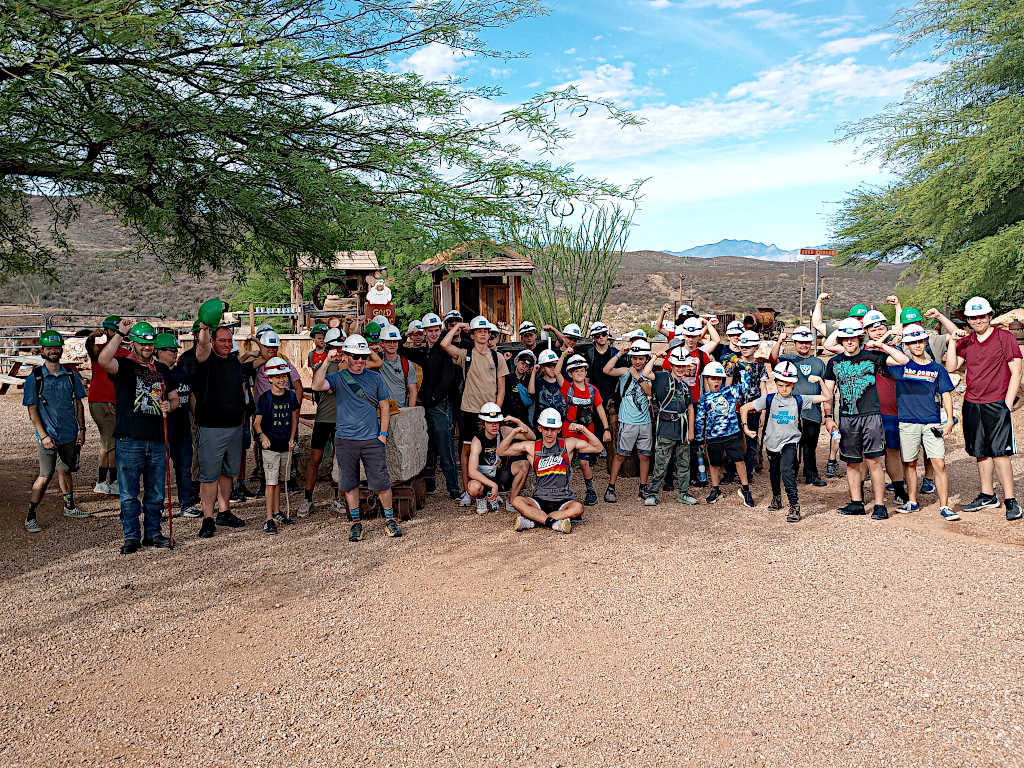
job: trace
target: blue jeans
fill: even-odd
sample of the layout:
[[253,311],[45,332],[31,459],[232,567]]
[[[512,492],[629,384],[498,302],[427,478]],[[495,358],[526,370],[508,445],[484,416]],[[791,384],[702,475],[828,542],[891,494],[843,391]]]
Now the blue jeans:
[[[165,496],[165,481],[166,463],[163,442],[143,441],[119,437],[116,442],[116,457],[121,511],[120,516],[125,540],[140,540],[139,515],[144,513],[144,538],[152,538],[161,533],[162,508]],[[142,505],[139,501],[140,487],[144,484]]]
[[193,451],[191,430],[179,435],[180,430],[169,429],[169,446],[171,458],[173,463],[178,496],[179,508],[183,510],[199,501],[192,479],[192,471]]
[[429,448],[427,465],[432,471],[439,459],[443,476],[449,493],[459,492],[459,476],[457,471],[453,440],[454,438],[449,401],[445,400],[437,405],[425,408],[425,412],[429,441]]

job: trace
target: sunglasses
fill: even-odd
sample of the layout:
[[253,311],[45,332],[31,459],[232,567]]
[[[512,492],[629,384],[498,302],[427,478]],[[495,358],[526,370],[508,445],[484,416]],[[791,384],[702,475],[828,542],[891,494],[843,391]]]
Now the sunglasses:
[[608,332],[600,332],[592,335],[593,338],[604,338],[608,336]]
[[369,359],[369,355],[365,354],[350,354],[351,359],[355,361],[365,361]]

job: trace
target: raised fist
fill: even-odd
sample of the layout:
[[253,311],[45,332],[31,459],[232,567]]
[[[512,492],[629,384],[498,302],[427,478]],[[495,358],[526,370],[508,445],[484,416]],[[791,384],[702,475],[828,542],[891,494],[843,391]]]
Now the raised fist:
[[829,300],[830,298],[830,294],[826,292],[822,292],[818,297],[818,302],[825,302]]

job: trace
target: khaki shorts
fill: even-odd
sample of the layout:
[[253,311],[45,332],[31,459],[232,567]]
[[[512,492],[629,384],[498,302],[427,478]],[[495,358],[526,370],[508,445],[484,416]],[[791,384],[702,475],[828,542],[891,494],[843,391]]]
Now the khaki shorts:
[[263,448],[262,453],[263,467],[265,478],[265,484],[268,486],[274,486],[279,485],[282,477],[287,477],[289,455],[288,451],[278,452]]
[[945,459],[945,447],[944,438],[938,437],[932,432],[932,428],[938,428],[940,424],[930,424],[908,423],[900,422],[899,427],[901,457],[904,464],[916,461],[923,446],[926,459]]
[[[43,446],[42,442],[37,442],[37,451],[40,468],[39,473],[39,477],[50,478],[53,476],[55,468],[60,472],[64,474],[70,474],[72,470],[63,459],[56,449],[49,449]],[[67,454],[77,447],[73,442],[61,447]]]
[[98,403],[89,402],[89,411],[100,433],[102,448],[104,452],[115,451],[115,440],[113,436],[116,420],[115,405],[111,403],[97,402]]

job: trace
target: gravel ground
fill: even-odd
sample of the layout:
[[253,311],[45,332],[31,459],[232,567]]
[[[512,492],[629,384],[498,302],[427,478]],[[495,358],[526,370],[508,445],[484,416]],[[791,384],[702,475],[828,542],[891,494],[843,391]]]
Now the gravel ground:
[[[0,664],[7,671],[0,682],[0,757],[5,765],[272,766],[428,765],[621,766],[1020,766],[1024,755],[1022,648],[1024,617],[1019,581],[1024,565],[1024,523],[1008,524],[996,509],[945,525],[934,506],[881,523],[834,514],[846,491],[843,479],[818,494],[801,486],[807,519],[793,526],[767,510],[766,478],[754,483],[759,508],[743,509],[733,491],[717,506],[643,508],[635,497],[635,480],[619,482],[623,503],[599,506],[569,537],[542,530],[516,535],[505,515],[478,516],[435,497],[396,541],[384,538],[379,521],[369,521],[366,541],[350,545],[344,520],[321,513],[272,538],[259,531],[260,505],[239,508],[249,526],[201,542],[196,521],[178,520],[178,549],[119,557],[120,529],[113,500],[82,491],[78,503],[97,515],[90,520],[64,520],[53,492],[40,509],[44,533],[31,537],[20,527],[36,454],[19,398],[0,397],[0,488]],[[955,485],[967,501],[978,489],[973,465],[958,447],[952,454]],[[94,480],[95,437],[92,433],[82,479]]]

